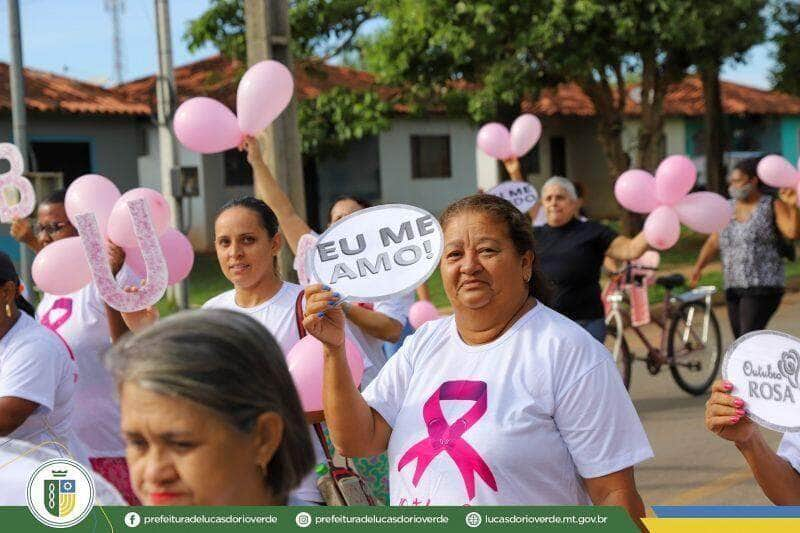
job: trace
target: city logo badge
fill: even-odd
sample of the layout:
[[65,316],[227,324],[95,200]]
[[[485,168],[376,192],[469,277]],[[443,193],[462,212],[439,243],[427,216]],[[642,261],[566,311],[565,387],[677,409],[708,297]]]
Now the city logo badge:
[[57,517],[67,516],[74,510],[76,501],[75,483],[75,479],[64,479],[67,475],[67,470],[57,470],[53,469],[51,473],[54,479],[46,479],[44,482],[44,491],[45,505],[46,509],[52,516]]
[[79,463],[69,459],[54,459],[43,463],[33,471],[28,483],[27,492],[27,501],[29,509],[36,519],[48,526],[60,528],[73,526],[81,522],[91,510],[95,500],[95,489],[92,475]]

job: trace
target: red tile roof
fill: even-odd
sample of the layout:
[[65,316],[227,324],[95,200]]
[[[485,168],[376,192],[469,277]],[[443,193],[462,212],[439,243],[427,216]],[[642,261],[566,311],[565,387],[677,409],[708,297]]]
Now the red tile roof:
[[[722,106],[724,114],[741,115],[747,114],[758,115],[800,115],[800,98],[782,92],[762,90],[730,82],[721,81]],[[525,101],[522,106],[523,111],[545,116],[554,115],[591,116],[595,113],[594,105],[586,94],[573,82],[552,88],[543,90],[536,102]],[[703,116],[704,106],[702,83],[698,76],[687,76],[684,80],[669,87],[664,102],[664,114],[674,116]],[[629,97],[626,102],[626,114],[637,117],[641,112],[637,99]],[[629,95],[635,96],[639,86],[633,86],[629,91]]]
[[[230,61],[218,55],[200,61],[176,68],[174,71],[179,102],[194,96],[208,96],[219,100],[235,110],[236,92],[239,79],[245,70],[245,65],[236,60]],[[346,87],[353,90],[377,89],[379,93],[387,97],[395,91],[387,87],[377,85],[372,74],[350,68],[330,65],[317,61],[296,62],[294,76],[296,95],[302,99],[311,99],[334,87]],[[132,101],[155,105],[155,76],[150,76],[117,86],[114,91]]]
[[[110,89],[53,74],[25,68],[26,102],[28,108],[35,111],[101,114],[146,115],[153,113],[155,105],[155,75],[135,80]],[[246,67],[241,63],[217,55],[175,69],[178,100],[182,101],[190,97],[203,95],[216,98],[234,110],[238,80]],[[334,87],[344,87],[354,90],[377,89],[381,95],[387,98],[397,93],[398,89],[377,85],[373,74],[346,67],[329,65],[316,61],[303,61],[296,64],[294,76],[297,96],[302,99],[310,99]],[[800,98],[776,91],[766,91],[722,81],[723,112],[727,114],[800,115]],[[522,110],[545,116],[557,115],[589,117],[595,114],[594,106],[588,97],[576,84],[566,83],[542,91],[536,102],[523,102]],[[702,116],[704,110],[702,84],[698,76],[689,76],[668,89],[663,112],[675,116]],[[9,71],[7,63],[0,63],[0,110],[9,108]],[[628,98],[625,113],[636,117],[641,111],[634,98]],[[402,113],[407,111],[406,107],[397,104],[395,111]],[[636,86],[629,93],[635,96]]]
[[[25,87],[25,97],[26,107],[31,111],[85,114],[142,115],[147,115],[151,112],[148,106],[129,101],[114,91],[92,84],[54,74],[26,68],[23,72]],[[0,110],[10,110],[10,69],[8,63],[0,63]]]

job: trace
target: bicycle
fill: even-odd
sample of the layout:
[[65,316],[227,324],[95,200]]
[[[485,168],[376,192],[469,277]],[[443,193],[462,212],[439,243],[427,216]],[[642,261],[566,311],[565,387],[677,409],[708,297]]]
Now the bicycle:
[[[621,271],[614,272],[604,294],[604,302],[607,308],[606,321],[607,329],[606,346],[613,356],[627,389],[630,389],[632,362],[636,360],[645,362],[651,375],[658,375],[663,365],[668,365],[674,380],[681,389],[692,395],[700,395],[706,392],[717,375],[721,362],[722,347],[719,324],[710,302],[717,289],[712,286],[704,286],[676,295],[672,294],[675,289],[685,284],[684,276],[676,274],[656,278],[654,282],[665,289],[662,315],[649,317],[649,303],[647,299],[647,285],[657,268],[628,262]],[[627,331],[633,331],[645,346],[647,352],[644,356],[633,354],[625,335]],[[654,346],[641,329],[652,320],[661,330],[658,346]],[[640,316],[634,317],[640,320],[632,320],[631,311]]]

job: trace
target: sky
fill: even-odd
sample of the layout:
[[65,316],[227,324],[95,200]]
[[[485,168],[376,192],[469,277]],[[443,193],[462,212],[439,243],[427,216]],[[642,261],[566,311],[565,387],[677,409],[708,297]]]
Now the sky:
[[[20,0],[23,44],[23,59],[25,66],[56,73],[104,85],[112,84],[114,75],[113,64],[111,18],[104,8],[104,0]],[[128,81],[153,74],[157,69],[157,47],[155,29],[154,0],[124,0],[125,10],[122,19],[122,33],[124,56],[124,80]],[[213,47],[207,47],[194,53],[189,52],[182,37],[187,22],[201,14],[210,3],[206,0],[170,0],[170,9],[174,65],[178,66],[215,54]],[[726,65],[722,73],[723,79],[765,89],[770,87],[769,72],[773,64],[769,45],[760,45],[751,50],[744,64]],[[8,33],[8,10],[6,1],[0,1],[0,61],[8,62],[10,57]]]

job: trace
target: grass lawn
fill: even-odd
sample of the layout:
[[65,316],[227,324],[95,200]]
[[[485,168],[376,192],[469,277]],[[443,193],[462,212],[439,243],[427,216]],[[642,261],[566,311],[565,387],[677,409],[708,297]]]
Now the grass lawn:
[[[189,305],[195,309],[211,298],[233,287],[222,274],[215,256],[211,255],[198,255],[189,278]],[[682,236],[674,248],[662,253],[661,272],[666,275],[674,268],[693,264],[706,237],[682,227]],[[439,270],[437,269],[428,281],[432,301],[438,307],[449,307],[450,304],[445,295]],[[718,271],[707,271],[700,280],[700,285],[713,285],[722,290],[722,274]],[[785,263],[787,279],[800,276],[800,261]],[[661,302],[664,295],[663,288],[654,285],[649,288],[649,298],[651,303]],[[165,299],[157,305],[163,317],[174,312],[177,308]]]

